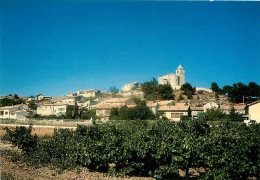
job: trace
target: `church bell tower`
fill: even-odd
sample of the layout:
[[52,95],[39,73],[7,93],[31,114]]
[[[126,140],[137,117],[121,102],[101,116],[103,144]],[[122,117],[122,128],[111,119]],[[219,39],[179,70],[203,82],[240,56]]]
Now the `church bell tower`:
[[185,71],[181,65],[180,64],[176,71],[176,76],[177,74],[179,78],[179,82],[178,85],[181,86],[185,83]]

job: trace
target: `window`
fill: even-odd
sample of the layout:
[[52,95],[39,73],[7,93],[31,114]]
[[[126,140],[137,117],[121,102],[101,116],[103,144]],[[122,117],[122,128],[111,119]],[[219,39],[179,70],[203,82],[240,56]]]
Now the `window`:
[[7,112],[6,110],[5,115],[8,115],[8,111]]
[[171,113],[171,118],[179,118],[184,115],[182,114],[184,113]]
[[4,115],[4,111],[0,111],[0,115]]

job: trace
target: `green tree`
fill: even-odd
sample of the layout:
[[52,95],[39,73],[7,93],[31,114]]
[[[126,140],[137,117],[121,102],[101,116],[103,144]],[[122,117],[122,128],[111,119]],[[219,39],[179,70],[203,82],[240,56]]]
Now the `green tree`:
[[94,119],[97,119],[96,112],[96,110],[94,109],[89,110],[87,109],[82,109],[82,113],[81,118],[84,119],[92,119],[90,118]]
[[125,104],[125,106],[123,106],[119,109],[119,113],[118,116],[119,114],[119,119],[123,120],[127,120],[128,118],[128,108]]
[[189,91],[187,93],[187,99],[193,99],[192,93]]
[[189,91],[191,94],[195,94],[196,90],[196,87],[192,87],[190,83],[186,83],[182,85],[180,89],[184,91],[184,94],[188,94]]
[[260,97],[260,87],[257,83],[253,82],[250,82],[248,85],[249,91],[249,95],[255,97]]
[[242,118],[243,115],[237,112],[236,111],[234,107],[235,106],[231,106],[229,110],[229,114],[227,116],[227,120],[231,121],[242,122],[244,121],[243,116]]
[[16,93],[14,96],[15,101],[17,99],[19,99],[19,97]]
[[178,97],[177,101],[180,102],[178,101],[184,100],[184,98],[182,94],[181,93]]
[[210,89],[214,92],[218,94],[223,94],[223,90],[220,88],[219,87],[217,83],[216,82],[212,82],[211,84],[211,88]]
[[118,93],[119,91],[119,89],[114,86],[112,87],[110,87],[110,92],[114,95]]
[[142,89],[143,93],[144,91],[144,96],[146,100],[155,100],[157,99],[158,85],[157,81],[154,78],[153,80],[149,82],[145,82],[141,85]]
[[115,120],[119,118],[119,112],[118,108],[114,108],[114,106],[110,111],[110,120]]
[[207,109],[205,114],[206,114],[208,120],[211,121],[218,121],[226,119],[226,114],[221,110],[217,108],[210,108],[212,109]]
[[161,85],[161,83],[158,87],[158,98],[161,100],[173,100],[174,98],[173,90],[170,84]]
[[37,110],[37,106],[35,102],[34,101],[30,101],[28,105],[29,109],[32,110]]

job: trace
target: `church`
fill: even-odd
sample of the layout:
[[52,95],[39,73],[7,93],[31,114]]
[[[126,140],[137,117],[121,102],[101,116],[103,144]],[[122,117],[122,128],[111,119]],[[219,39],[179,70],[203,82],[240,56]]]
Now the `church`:
[[179,66],[176,70],[176,74],[167,74],[163,76],[158,77],[158,84],[170,84],[171,86],[174,90],[176,89],[180,89],[181,87],[185,82],[185,71],[181,65],[179,65]]

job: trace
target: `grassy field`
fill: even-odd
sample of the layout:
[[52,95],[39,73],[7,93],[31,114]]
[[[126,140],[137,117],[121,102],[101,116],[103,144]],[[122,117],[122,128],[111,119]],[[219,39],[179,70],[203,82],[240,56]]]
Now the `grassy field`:
[[[54,131],[54,127],[33,127],[32,132],[32,134],[36,134],[39,136],[37,137],[43,138],[47,138],[52,136]],[[14,130],[16,126],[12,126],[8,124],[4,125],[0,125],[0,135],[1,139],[2,139],[6,132],[4,129],[6,127],[7,127],[12,130]]]

